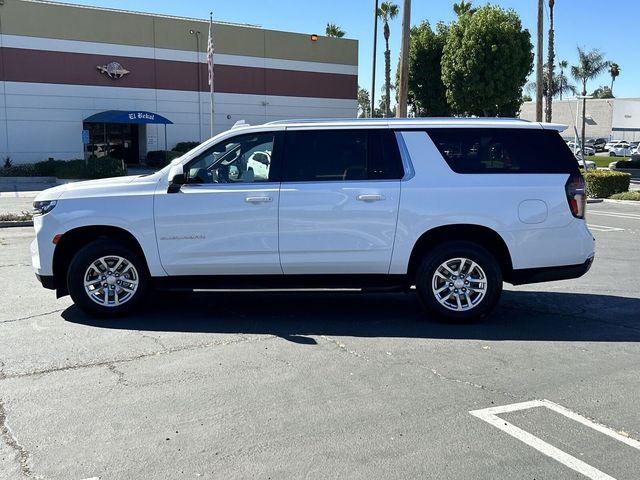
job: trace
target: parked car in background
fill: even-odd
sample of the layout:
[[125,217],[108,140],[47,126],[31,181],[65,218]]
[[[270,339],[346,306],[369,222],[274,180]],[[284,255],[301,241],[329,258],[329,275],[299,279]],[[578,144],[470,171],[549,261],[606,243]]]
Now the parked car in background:
[[611,140],[606,143],[604,149],[606,150],[604,151],[609,151],[614,145],[619,144],[628,144],[628,142],[623,140]]
[[584,169],[586,164],[586,170],[596,170],[597,166],[596,162],[593,161],[580,159],[576,157],[576,159],[578,162],[579,168]]
[[637,151],[633,146],[625,142],[626,143],[620,143],[612,145],[609,150],[609,156],[630,156]]
[[[572,141],[570,141],[566,143],[574,154],[580,153],[579,152],[580,148],[579,149],[579,145]],[[589,156],[595,155],[595,149],[586,145],[583,148],[583,154]]]
[[593,142],[592,146],[596,152],[601,152],[605,150],[605,146],[607,142],[605,138],[596,138]]

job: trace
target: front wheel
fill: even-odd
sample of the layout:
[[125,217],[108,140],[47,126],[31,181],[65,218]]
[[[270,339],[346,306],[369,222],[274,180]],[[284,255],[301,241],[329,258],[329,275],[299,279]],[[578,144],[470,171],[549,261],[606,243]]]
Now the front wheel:
[[70,263],[67,276],[68,291],[75,304],[89,315],[104,317],[115,316],[127,313],[139,305],[146,293],[148,286],[148,277],[146,265],[140,257],[130,249],[114,240],[106,239],[101,239],[87,245],[79,250]]
[[495,308],[502,291],[502,273],[497,261],[486,249],[474,243],[461,241],[442,244],[426,255],[419,266],[416,277],[416,289],[419,297],[426,310],[444,319],[461,322],[474,320],[486,316]]

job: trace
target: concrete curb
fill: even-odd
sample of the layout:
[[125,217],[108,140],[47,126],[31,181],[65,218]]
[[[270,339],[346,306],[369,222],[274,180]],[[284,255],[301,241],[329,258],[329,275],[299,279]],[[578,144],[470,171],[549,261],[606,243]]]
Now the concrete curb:
[[33,226],[33,221],[0,221],[0,228],[22,227],[28,227]]

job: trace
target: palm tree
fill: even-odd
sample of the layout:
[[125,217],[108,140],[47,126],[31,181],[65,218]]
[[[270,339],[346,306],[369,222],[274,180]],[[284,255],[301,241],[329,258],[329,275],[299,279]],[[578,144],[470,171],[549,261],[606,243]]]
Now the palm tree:
[[595,78],[606,70],[612,63],[604,59],[604,55],[600,50],[596,49],[587,52],[577,46],[578,56],[578,64],[571,67],[571,73],[574,78],[582,84],[583,109],[581,135],[581,145],[584,145],[585,137],[586,109],[587,81]]
[[[564,71],[568,66],[568,62],[565,60],[561,60],[559,63],[561,82],[563,79],[566,80],[566,78],[564,75]],[[562,83],[560,86],[560,100],[562,100],[562,96],[563,92],[562,87]]]
[[[543,68],[543,89],[545,102],[549,101],[546,98],[549,94],[553,97],[561,96],[564,94],[577,94],[577,89],[575,85],[571,84],[563,72],[554,74],[552,79],[551,88],[549,88],[547,70],[546,64]],[[526,83],[525,90],[528,94],[535,93],[537,85],[535,81]]]
[[334,37],[341,38],[345,36],[346,32],[343,31],[338,25],[331,23],[327,23],[325,30],[325,33],[327,37]]
[[610,88],[612,96],[613,94],[613,85],[615,80],[619,75],[621,70],[618,64],[616,63],[611,63],[609,70],[609,72],[611,76],[611,86]]
[[476,8],[472,8],[472,1],[466,2],[465,0],[461,0],[460,3],[453,3],[453,9],[457,16],[460,17],[463,15],[468,13],[471,14],[475,13],[477,10]]
[[366,118],[371,116],[371,104],[369,92],[366,89],[359,86],[358,88],[358,92],[357,96],[359,117],[362,118]]
[[[551,88],[553,84],[554,74],[554,21],[553,12],[555,0],[549,0],[549,13],[550,23],[548,35],[548,54],[547,77],[547,88]],[[552,105],[553,93],[549,91],[546,96],[546,105],[545,118],[546,122],[552,122]]]
[[389,21],[394,19],[399,14],[399,6],[388,1],[383,1],[379,8],[378,7],[377,16],[383,21],[384,27],[384,35],[386,47],[385,52],[385,117],[391,117],[390,102],[391,70],[390,59],[389,38],[390,36]]

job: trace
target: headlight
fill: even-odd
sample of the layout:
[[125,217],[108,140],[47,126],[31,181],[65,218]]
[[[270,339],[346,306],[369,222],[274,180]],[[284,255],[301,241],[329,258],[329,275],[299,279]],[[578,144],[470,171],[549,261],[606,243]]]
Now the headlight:
[[34,201],[32,215],[43,215],[51,211],[56,205],[58,201],[52,200],[48,201]]

